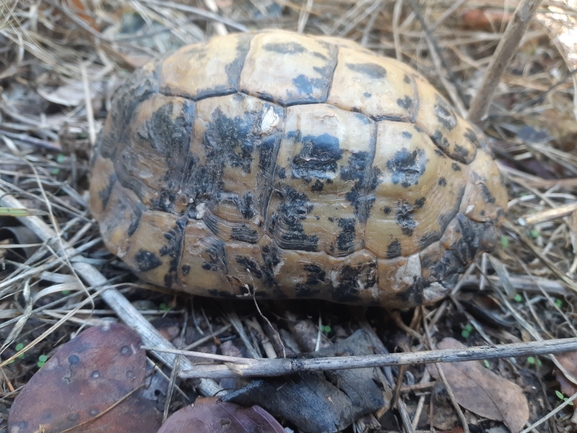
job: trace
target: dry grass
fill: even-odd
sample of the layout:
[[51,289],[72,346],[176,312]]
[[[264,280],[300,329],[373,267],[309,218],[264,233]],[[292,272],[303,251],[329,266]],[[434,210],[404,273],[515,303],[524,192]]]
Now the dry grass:
[[[101,269],[131,302],[144,304],[147,316],[173,318],[197,339],[231,323],[231,313],[223,313],[216,302],[178,298],[171,294],[141,290],[122,264],[105,250],[86,204],[90,150],[102,125],[115,87],[134,69],[164,52],[225,32],[273,27],[352,38],[378,53],[404,60],[425,75],[465,115],[515,4],[498,0],[421,2],[418,15],[413,12],[411,1],[365,0],[217,0],[169,2],[150,0],[4,0],[0,5],[0,188],[16,196],[33,214],[39,214],[89,262]],[[481,125],[488,135],[509,187],[509,222],[503,229],[503,246],[491,260],[479,260],[465,277],[465,285],[478,285],[496,297],[516,324],[507,329],[488,326],[459,308],[459,294],[437,306],[402,314],[395,323],[408,341],[406,351],[428,348],[422,336],[425,320],[434,340],[457,335],[470,322],[477,328],[466,344],[501,343],[577,336],[574,294],[577,289],[577,214],[574,210],[541,217],[540,213],[575,203],[577,191],[576,53],[567,32],[574,28],[577,12],[561,1],[542,2],[536,23],[529,28],[496,91],[490,112]],[[11,216],[0,217],[0,336],[2,361],[9,359],[24,345],[36,340],[23,356],[0,371],[0,429],[6,426],[6,417],[14,397],[35,370],[39,354],[50,355],[57,345],[79,330],[114,314],[71,270],[70,263],[57,257],[51,246],[30,235]],[[552,361],[545,359],[540,367],[521,359],[500,360],[491,367],[504,376],[534,388],[526,391],[532,401],[531,421],[536,421],[557,405]],[[312,303],[313,321],[330,325],[329,337],[338,338],[355,328],[355,314],[340,306]],[[265,330],[271,327],[256,311],[245,305],[238,307],[237,331],[222,331],[233,338],[243,326],[252,337],[246,343],[258,351],[262,337],[253,323],[260,323]],[[539,431],[575,428],[570,409],[554,415]],[[369,311],[378,334],[388,347],[398,345],[378,311]],[[276,328],[287,328],[273,313],[276,307],[267,307],[265,314]],[[418,398],[413,394],[403,395],[410,415],[416,409]],[[518,219],[529,217],[538,222],[523,226]],[[478,12],[482,10],[493,21],[483,22]],[[415,368],[412,374],[421,378],[423,369]],[[15,210],[3,210],[7,215],[20,216]]]

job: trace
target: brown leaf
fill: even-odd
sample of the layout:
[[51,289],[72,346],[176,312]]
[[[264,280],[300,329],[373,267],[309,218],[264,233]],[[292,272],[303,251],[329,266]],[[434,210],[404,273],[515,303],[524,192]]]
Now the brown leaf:
[[[439,364],[445,375],[459,404],[472,412],[490,419],[503,421],[513,433],[520,431],[529,419],[529,409],[527,400],[520,387],[514,383],[497,375],[491,371],[483,367],[481,363],[477,361]],[[438,344],[438,349],[462,349],[467,347],[452,338],[446,338]],[[438,373],[434,365],[428,365],[429,371],[433,377],[438,378]]]
[[188,406],[176,412],[165,421],[158,433],[219,433],[223,432],[230,433],[250,433],[258,431],[260,433],[285,433],[283,427],[267,412],[258,406],[247,408],[231,403],[221,402],[216,398],[198,398],[193,405]]
[[[78,426],[73,432],[95,432],[117,433],[124,432],[155,433],[160,424],[160,418],[151,401],[139,398],[139,391],[134,393],[144,382],[146,362],[145,352],[139,349],[141,339],[134,331],[123,325],[111,323],[88,329],[58,349],[49,361],[34,375],[16,398],[11,409],[8,426],[10,432],[24,433],[41,431],[45,433],[54,433]],[[107,412],[105,411],[127,396],[122,402]]]
[[[569,352],[557,355],[556,356],[558,361],[573,378],[577,378],[577,352]],[[563,394],[570,396],[577,392],[577,384],[574,383],[563,374],[559,369],[555,369],[556,373],[556,379],[559,383]]]

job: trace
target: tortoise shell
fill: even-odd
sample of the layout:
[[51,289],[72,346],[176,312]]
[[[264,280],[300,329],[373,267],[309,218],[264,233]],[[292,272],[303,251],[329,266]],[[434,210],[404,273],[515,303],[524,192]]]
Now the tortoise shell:
[[493,249],[507,196],[499,170],[484,147],[484,137],[470,124],[458,116],[444,98],[417,72],[396,60],[380,57],[352,42],[336,38],[308,36],[277,30],[215,37],[207,42],[183,47],[171,55],[142,67],[118,90],[96,147],[91,180],[91,207],[107,247],[146,282],[199,295],[237,297],[249,294],[264,298],[318,298],[342,303],[403,307],[433,302],[444,296],[479,252]]

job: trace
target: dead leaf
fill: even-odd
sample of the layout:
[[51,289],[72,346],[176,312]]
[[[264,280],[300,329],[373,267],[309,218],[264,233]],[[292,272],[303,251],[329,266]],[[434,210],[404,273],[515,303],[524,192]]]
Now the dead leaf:
[[[562,354],[556,355],[555,354],[556,358],[563,368],[565,368],[570,375],[577,378],[577,352],[568,352]],[[561,389],[562,393],[568,396],[574,395],[577,391],[577,385],[570,381],[559,369],[555,369],[556,380],[559,382]]]
[[[361,416],[375,411],[387,405],[382,388],[378,386],[378,374],[373,368],[358,368],[354,369],[320,372],[305,372],[279,377],[272,377],[251,381],[247,386],[222,397],[223,401],[233,402],[246,406],[259,405],[274,415],[288,420],[295,424],[301,431],[309,433],[328,432],[337,432],[343,430]],[[342,355],[362,355],[373,354],[373,346],[367,333],[358,329],[353,335],[326,348],[304,355],[307,358],[315,358]]]
[[[459,404],[470,411],[487,418],[504,422],[513,433],[519,432],[527,422],[529,418],[529,409],[527,400],[520,387],[514,383],[497,375],[484,367],[477,361],[469,361],[465,362],[438,364],[443,371]],[[463,344],[452,338],[445,338],[437,345],[439,349],[460,349],[467,348]],[[429,372],[433,377],[438,378],[438,372],[434,365],[428,365]]]
[[[16,398],[10,412],[8,427],[10,432],[26,433],[31,432],[56,433],[74,427],[74,433],[102,432],[111,433],[131,432],[152,433],[157,431],[161,418],[150,400],[141,399],[139,392],[131,393],[144,383],[146,362],[145,352],[140,349],[140,337],[125,325],[109,323],[88,329],[58,349],[51,359],[34,375]],[[126,396],[130,396],[110,410],[106,411]]]
[[285,433],[284,428],[267,412],[258,406],[246,408],[232,403],[222,402],[215,398],[198,398],[193,405],[188,406],[176,412],[165,421],[158,433],[187,433],[191,432],[198,433],[250,433],[254,432],[265,433]]

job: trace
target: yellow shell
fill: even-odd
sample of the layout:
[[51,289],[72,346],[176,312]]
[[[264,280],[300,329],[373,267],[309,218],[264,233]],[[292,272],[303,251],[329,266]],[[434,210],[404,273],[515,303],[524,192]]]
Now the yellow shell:
[[207,42],[186,47],[137,71],[118,92],[97,146],[92,170],[91,207],[108,248],[124,260],[144,281],[200,295],[238,297],[250,292],[261,298],[315,298],[354,304],[406,307],[432,302],[444,296],[479,251],[492,250],[507,198],[499,170],[482,146],[483,135],[456,114],[445,100],[420,74],[396,60],[379,57],[350,41],[276,31],[216,37]]

